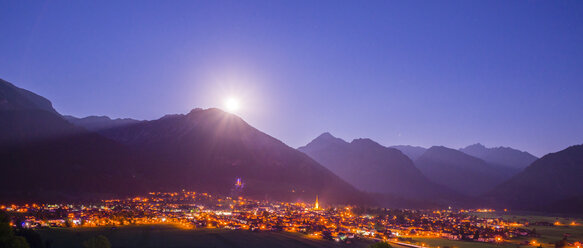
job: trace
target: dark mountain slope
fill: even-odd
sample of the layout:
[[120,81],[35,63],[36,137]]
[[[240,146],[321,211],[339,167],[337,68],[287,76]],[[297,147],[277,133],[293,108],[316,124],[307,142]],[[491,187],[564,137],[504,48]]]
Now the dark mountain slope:
[[47,100],[1,81],[3,107],[0,111],[0,171],[0,200],[13,200],[98,199],[102,196],[133,194],[149,191],[192,189],[227,194],[231,193],[236,178],[242,178],[245,185],[244,194],[258,198],[270,198],[292,200],[313,200],[317,193],[323,203],[364,201],[363,194],[304,154],[261,132],[250,126],[238,117],[216,109],[194,110],[186,115],[172,115],[153,121],[141,122],[102,131],[112,139],[73,125],[56,113]]
[[546,155],[534,162],[522,172],[496,188],[487,194],[491,200],[501,204],[515,208],[535,210],[558,211],[572,211],[578,207],[572,204],[577,204],[581,207],[578,212],[583,212],[583,183],[583,145],[576,145],[555,153],[551,153]]
[[137,180],[132,175],[130,166],[132,162],[126,148],[97,134],[85,133],[76,133],[71,135],[51,138],[23,144],[14,144],[6,146],[0,146],[0,195],[3,200],[65,200],[94,199],[101,196],[117,196],[140,192],[144,192]]
[[42,110],[56,114],[57,112],[54,110],[50,101],[36,94],[24,89],[19,88],[8,82],[0,79],[0,111],[13,110]]
[[131,175],[129,150],[117,143],[99,135],[74,126],[67,122],[51,107],[51,103],[46,99],[27,91],[16,87],[4,81],[0,81],[3,108],[0,109],[0,172],[0,196],[2,200],[44,200],[93,198],[97,195],[116,195],[128,193],[139,188],[136,182]]
[[396,146],[392,146],[389,148],[394,148],[399,150],[404,154],[409,157],[412,161],[414,161],[420,157],[427,149],[422,147],[417,146],[403,145],[400,145]]
[[131,175],[131,158],[128,150],[118,143],[98,135],[73,126],[56,114],[42,110],[5,110],[0,112],[0,172],[0,200],[57,200],[94,199],[98,196],[114,196],[141,191],[138,181]]
[[500,183],[507,179],[515,172],[509,168],[489,164],[482,160],[450,148],[434,146],[428,149],[420,158],[415,161],[415,165],[431,180],[442,185],[463,193],[474,196],[487,192]]
[[291,200],[306,199],[312,200],[318,193],[321,200],[329,202],[343,202],[361,200],[362,194],[328,170],[304,154],[267,135],[252,127],[237,116],[215,109],[202,110],[196,109],[185,115],[171,115],[152,121],[141,122],[133,125],[105,130],[101,132],[105,136],[127,145],[142,156],[144,163],[143,173],[154,186],[171,190],[186,188],[221,193],[229,193],[237,177],[243,179],[246,193],[251,196]]
[[401,198],[431,201],[449,199],[453,198],[455,194],[448,190],[431,182],[415,167],[410,159],[398,150],[385,147],[369,139],[356,139],[349,143],[328,133],[324,133],[305,146],[298,149],[310,156],[351,184],[364,191],[389,194]]

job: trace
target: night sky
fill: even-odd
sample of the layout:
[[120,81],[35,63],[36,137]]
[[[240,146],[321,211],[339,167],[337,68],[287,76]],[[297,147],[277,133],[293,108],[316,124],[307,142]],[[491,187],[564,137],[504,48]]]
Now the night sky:
[[0,0],[0,78],[49,98],[60,113],[78,116],[97,115],[143,119],[156,119],[166,114],[185,113],[196,107],[222,107],[225,98],[234,97],[240,101],[242,107],[237,113],[252,125],[294,147],[303,145],[325,131],[347,140],[360,137],[369,137],[384,145],[408,144],[424,146],[441,145],[458,148],[477,142],[490,146],[509,146],[530,152],[538,156],[583,143],[583,1],[273,1],[32,1]]

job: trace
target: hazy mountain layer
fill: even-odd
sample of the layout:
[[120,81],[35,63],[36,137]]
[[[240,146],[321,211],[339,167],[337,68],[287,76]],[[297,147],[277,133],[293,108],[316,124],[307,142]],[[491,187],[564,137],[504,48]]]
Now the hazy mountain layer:
[[107,129],[134,124],[140,121],[128,118],[124,118],[112,119],[106,116],[90,116],[82,118],[78,118],[70,115],[65,115],[64,118],[69,122],[77,126],[82,127],[88,130],[93,131],[98,131],[102,130]]
[[420,157],[414,163],[422,172],[426,176],[432,181],[468,195],[475,196],[479,195],[488,191],[509,178],[516,173],[516,169],[489,164],[482,160],[466,154],[460,151],[440,146],[435,146],[430,148]]
[[409,157],[412,161],[414,161],[420,157],[427,149],[422,147],[417,146],[403,145],[399,145],[395,146],[391,146],[390,148],[394,148],[399,150],[404,154]]
[[429,201],[452,199],[455,194],[441,186],[432,183],[415,167],[410,159],[397,149],[385,147],[369,139],[356,139],[349,143],[328,133],[324,133],[305,146],[297,149],[307,154],[351,184],[364,191],[378,193],[384,193],[403,198],[424,200]]
[[517,150],[509,147],[505,147],[487,148],[479,143],[471,145],[459,150],[467,154],[481,159],[487,162],[492,164],[496,164],[506,166],[514,168],[521,170],[528,166],[538,158],[527,152]]

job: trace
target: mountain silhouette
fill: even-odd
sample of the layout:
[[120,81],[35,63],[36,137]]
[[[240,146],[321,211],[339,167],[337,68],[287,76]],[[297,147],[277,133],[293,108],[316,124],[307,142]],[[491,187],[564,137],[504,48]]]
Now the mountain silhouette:
[[52,107],[52,103],[47,99],[25,89],[19,88],[8,82],[4,80],[0,79],[0,111],[19,110],[42,110],[57,114],[56,110]]
[[329,133],[323,133],[304,147],[297,148],[307,154],[351,184],[361,190],[374,193],[383,193],[406,199],[431,201],[451,199],[457,194],[429,181],[414,165],[412,161],[399,150],[385,147],[369,139],[356,139],[349,143],[333,136]]
[[65,115],[62,117],[72,124],[77,126],[82,127],[88,130],[97,132],[101,130],[114,128],[116,127],[125,126],[137,123],[140,121],[129,118],[122,118],[112,119],[106,116],[90,116],[82,118],[78,118],[73,116]]
[[412,161],[414,161],[420,157],[427,149],[423,147],[406,145],[398,145],[396,146],[391,146],[391,148],[394,148],[399,150],[404,154],[409,157]]
[[362,196],[360,192],[309,157],[278,140],[254,128],[235,115],[214,108],[212,109],[195,109],[185,115],[169,115],[157,120],[140,122],[132,125],[119,127],[101,131],[102,134],[129,147],[143,158],[143,175],[156,187],[171,190],[186,188],[227,194],[238,177],[245,181],[246,193],[251,196],[274,199],[299,200],[297,199],[311,200],[318,194],[323,201],[342,202],[354,200]]
[[130,161],[127,151],[122,145],[99,135],[74,126],[67,122],[53,109],[50,101],[33,93],[16,87],[5,81],[0,81],[0,87],[2,94],[2,107],[0,111],[0,176],[0,195],[3,200],[13,199],[20,200],[77,199],[82,198],[91,199],[97,196],[109,196],[127,193],[133,190],[137,190],[137,183],[131,175],[131,169],[127,166]]
[[495,201],[499,205],[504,205],[519,209],[568,212],[583,212],[583,145],[576,145],[555,153],[550,153],[535,161],[522,172],[497,187],[487,194],[491,201]]
[[489,163],[494,164],[502,165],[521,170],[528,166],[538,158],[534,156],[527,152],[521,151],[508,147],[504,147],[486,148],[483,144],[478,143],[466,147],[459,150],[467,154],[481,159]]
[[466,154],[460,151],[440,146],[433,146],[427,150],[424,154],[415,161],[415,165],[420,169],[422,173],[432,181],[448,187],[459,192],[472,196],[477,196],[490,190],[516,173],[516,169],[495,165],[489,164],[483,160]]
[[[496,207],[553,212],[582,212],[583,205],[583,145],[572,146],[562,151],[546,155],[532,162],[534,156],[511,148],[487,148],[478,143],[459,150],[435,146],[428,149],[410,146],[385,147],[370,139],[356,139],[348,143],[325,132],[305,146],[295,149],[253,127],[237,116],[218,109],[194,109],[187,114],[171,114],[156,120],[142,121],[95,116],[80,118],[59,115],[48,99],[0,79],[0,201],[31,201],[92,200],[158,191],[194,190],[225,195],[233,194],[233,186],[237,179],[242,179],[244,189],[237,192],[256,199],[268,199],[292,201],[311,201],[318,194],[322,203],[360,203],[422,208],[441,207],[445,204],[467,202],[477,196],[485,198],[486,203]],[[460,196],[456,191],[472,197]]]
[[55,111],[48,100],[1,80],[2,98],[2,108],[0,112],[0,177],[0,195],[2,200],[53,200],[90,199],[143,193],[147,191],[174,191],[184,189],[224,194],[230,194],[237,178],[242,178],[245,187],[242,193],[260,199],[311,200],[318,194],[322,203],[353,202],[367,201],[365,195],[304,154],[257,130],[236,116],[217,109],[196,109],[185,115],[169,115],[154,121],[142,121],[100,130],[100,134],[71,124]]

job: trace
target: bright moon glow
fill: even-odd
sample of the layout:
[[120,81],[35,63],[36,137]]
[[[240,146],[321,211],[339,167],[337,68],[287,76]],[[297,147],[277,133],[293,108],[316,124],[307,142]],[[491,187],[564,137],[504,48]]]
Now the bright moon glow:
[[233,112],[237,111],[240,107],[240,105],[236,98],[228,98],[225,102],[225,107],[226,111],[233,113]]

